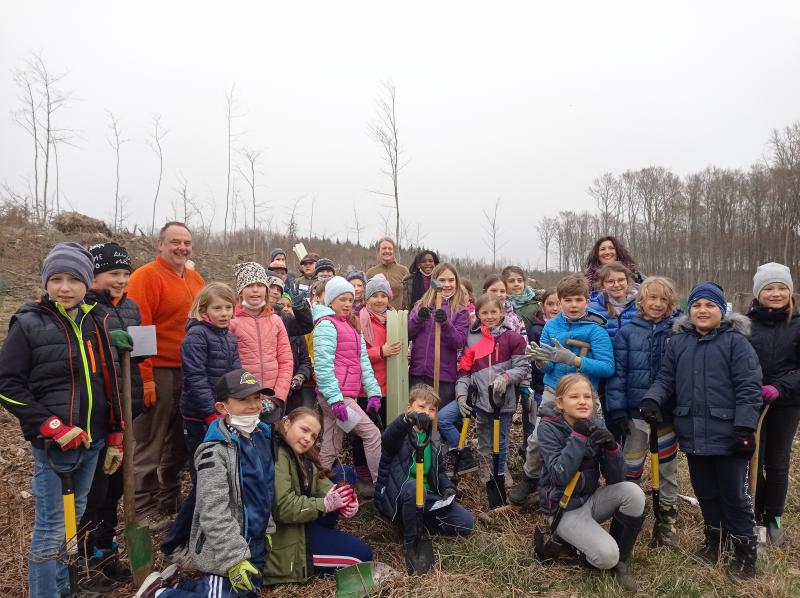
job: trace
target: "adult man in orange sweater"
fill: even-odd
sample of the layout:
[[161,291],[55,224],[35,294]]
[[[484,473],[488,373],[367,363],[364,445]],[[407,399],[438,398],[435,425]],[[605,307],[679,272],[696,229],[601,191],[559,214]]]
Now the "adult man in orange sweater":
[[186,267],[192,253],[192,234],[184,223],[172,221],[165,224],[160,231],[158,241],[158,254],[155,260],[144,265],[132,272],[127,293],[139,306],[143,325],[156,325],[157,354],[140,365],[146,410],[134,420],[134,432],[136,443],[134,466],[136,477],[136,510],[147,518],[154,529],[165,528],[171,515],[175,514],[180,495],[179,474],[186,462],[187,457],[180,414],[178,410],[182,386],[180,346],[183,341],[188,314],[195,297],[205,284],[201,275]]

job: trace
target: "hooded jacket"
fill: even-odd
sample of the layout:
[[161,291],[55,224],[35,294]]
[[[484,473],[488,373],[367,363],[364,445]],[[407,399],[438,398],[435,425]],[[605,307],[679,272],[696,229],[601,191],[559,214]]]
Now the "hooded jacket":
[[620,312],[618,306],[613,306],[616,316],[610,316],[606,295],[600,291],[596,291],[591,294],[589,308],[606,319],[606,327],[608,334],[613,341],[617,331],[637,317],[638,311],[636,304],[636,294],[638,291],[638,284],[632,283],[629,288],[629,293],[624,306]]
[[[441,325],[440,369],[440,380],[444,382],[453,383],[457,381],[458,373],[457,361],[459,352],[465,347],[470,324],[469,313],[466,307],[453,314],[448,300],[443,298],[442,309],[447,313],[447,319]],[[418,302],[409,315],[408,324],[409,338],[413,343],[411,355],[410,375],[415,376],[433,378],[434,370],[435,321],[434,317],[435,309],[431,310],[431,317],[425,321],[419,317],[420,304]]]
[[273,313],[261,313],[257,316],[250,315],[240,303],[235,306],[235,317],[230,321],[229,330],[237,338],[240,361],[243,367],[254,375],[260,383],[273,390],[277,398],[285,401],[289,393],[289,387],[292,376],[293,366],[292,352],[287,332],[281,317]]
[[[670,316],[656,323],[638,316],[620,329],[613,340],[615,367],[615,373],[606,383],[606,418],[611,421],[623,418],[642,419],[639,410],[642,399],[655,380],[660,368],[669,340],[672,336],[675,316]],[[671,421],[671,414],[665,414],[664,421]]]
[[788,407],[800,408],[800,314],[795,310],[791,320],[787,322],[787,311],[766,308],[755,302],[748,313],[751,323],[751,332],[749,339],[758,356],[763,375],[763,384],[776,386],[780,395],[771,406],[771,409]]
[[471,330],[468,339],[468,346],[462,356],[459,366],[459,377],[456,384],[455,393],[457,397],[467,396],[470,384],[477,389],[475,407],[480,410],[490,413],[494,411],[489,399],[489,389],[498,375],[504,376],[508,383],[504,397],[494,397],[495,402],[501,406],[501,412],[509,413],[516,410],[516,398],[515,385],[519,384],[529,376],[530,366],[524,354],[527,346],[525,337],[514,331],[505,319],[499,325],[490,329],[478,323]]
[[107,314],[92,304],[80,303],[76,319],[71,319],[62,306],[45,296],[38,302],[29,301],[22,305],[10,320],[9,331],[0,353],[0,401],[19,421],[25,438],[38,448],[44,445],[37,438],[43,423],[55,415],[66,424],[80,427],[87,432],[92,442],[105,438],[107,432],[121,430],[122,412],[118,384],[118,372],[115,356],[108,339]]
[[220,328],[206,321],[189,320],[186,325],[186,334],[181,346],[183,385],[180,401],[180,410],[183,418],[193,421],[203,421],[210,416],[217,413],[214,405],[216,401],[215,386],[218,380],[226,373],[242,367],[239,358],[237,338],[226,328]]
[[623,456],[618,443],[612,451],[596,447],[590,442],[588,437],[578,433],[559,415],[555,417],[543,417],[538,428],[539,445],[543,462],[540,483],[540,508],[547,515],[554,515],[565,488],[577,471],[581,471],[581,476],[565,511],[575,510],[584,504],[598,488],[601,474],[608,485],[626,480]]
[[756,353],[746,338],[750,330],[750,320],[745,316],[729,312],[717,328],[704,335],[698,333],[687,314],[676,319],[673,325],[674,334],[670,340],[655,381],[643,398],[656,400],[663,412],[672,411],[674,428],[681,450],[690,454],[709,456],[728,456],[732,454],[732,440],[735,426],[755,430],[762,402],[761,392],[762,374]]
[[329,405],[341,401],[346,397],[353,398],[361,396],[362,386],[366,396],[381,396],[381,390],[374,375],[363,337],[353,326],[348,317],[336,315],[334,311],[326,306],[319,304],[313,308],[315,325],[313,337],[314,349],[314,366],[317,384],[317,392],[322,395]]

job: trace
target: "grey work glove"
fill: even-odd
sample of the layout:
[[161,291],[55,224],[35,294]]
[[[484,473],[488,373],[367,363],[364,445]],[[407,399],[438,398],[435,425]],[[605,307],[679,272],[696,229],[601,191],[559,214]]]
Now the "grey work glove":
[[508,379],[504,375],[500,374],[494,380],[492,384],[494,394],[502,396],[506,393],[508,383]]
[[548,360],[557,363],[563,363],[569,365],[573,365],[576,355],[570,349],[563,347],[557,339],[552,338],[553,346],[551,349],[551,356]]
[[461,396],[457,398],[459,410],[463,418],[470,417],[472,409],[469,404],[467,396]]

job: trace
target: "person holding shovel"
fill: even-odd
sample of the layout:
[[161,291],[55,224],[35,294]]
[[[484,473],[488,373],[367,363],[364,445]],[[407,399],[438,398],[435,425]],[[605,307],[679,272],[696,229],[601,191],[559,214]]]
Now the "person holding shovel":
[[[82,517],[99,459],[104,449],[103,468],[107,475],[113,474],[123,462],[122,413],[113,345],[129,351],[132,347],[130,336],[123,329],[109,331],[108,314],[85,300],[87,291],[93,285],[94,263],[90,252],[75,242],[57,243],[43,261],[42,280],[45,292],[39,301],[26,303],[12,316],[7,337],[0,353],[0,403],[19,420],[25,439],[30,442],[35,466],[31,489],[36,497],[35,516],[28,563],[28,590],[31,598],[51,598],[80,590],[72,585],[63,550],[66,520],[75,521]],[[62,487],[58,470],[72,469],[74,513],[66,513],[67,503],[62,501]]]

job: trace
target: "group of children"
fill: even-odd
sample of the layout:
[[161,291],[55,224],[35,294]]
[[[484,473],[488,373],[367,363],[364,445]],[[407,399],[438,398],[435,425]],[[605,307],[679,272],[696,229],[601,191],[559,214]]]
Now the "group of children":
[[[474,303],[455,266],[421,251],[402,283],[404,298],[416,296],[408,318],[410,395],[405,415],[386,422],[387,360],[400,353],[399,343],[387,343],[386,321],[395,293],[382,273],[368,279],[360,270],[337,277],[333,262],[310,253],[301,262],[301,277],[290,276],[283,250],[273,250],[268,270],[254,261],[234,266],[235,290],[223,283],[208,283],[194,299],[181,349],[184,384],[180,403],[193,486],[162,548],[167,557],[186,559],[205,575],[178,581],[174,565],[149,577],[136,596],[255,596],[263,584],[297,582],[372,558],[372,549],[360,539],[335,528],[337,517],[355,517],[361,501],[374,497],[377,511],[402,529],[407,552],[416,534],[414,445],[430,439],[424,452],[425,506],[456,495],[451,469],[461,474],[479,468],[491,503],[499,484],[515,505],[537,499],[542,512],[552,520],[569,481],[579,478],[555,531],[594,568],[612,571],[625,590],[637,588],[628,563],[644,520],[645,497],[640,485],[651,427],[657,432],[662,491],[653,536],[656,544],[677,545],[677,446],[687,454],[690,477],[704,517],[705,541],[697,556],[715,563],[732,547],[728,571],[733,580],[755,576],[756,541],[754,512],[746,484],[748,459],[756,448],[754,433],[763,404],[774,405],[766,417],[756,509],[773,545],[784,542],[781,521],[788,485],[788,457],[800,414],[800,333],[789,269],[768,263],[755,274],[753,307],[746,317],[729,312],[722,288],[706,281],[691,289],[685,316],[679,313],[673,284],[663,276],[644,279],[618,241],[608,236],[594,246],[585,273],[565,276],[554,290],[533,290],[521,268],[512,265],[487,280]],[[124,293],[132,267],[125,249],[111,243],[88,248],[59,243],[44,261],[42,280],[46,294],[16,312],[0,356],[0,400],[20,421],[26,438],[34,445],[36,514],[29,567],[30,596],[57,596],[69,588],[61,550],[64,526],[56,466],[75,466],[76,511],[92,534],[86,559],[102,559],[104,576],[125,579],[114,556],[116,509],[121,493],[122,435],[118,355],[133,347],[126,328],[138,323],[136,306]],[[456,501],[424,514],[426,529],[464,536],[472,531],[473,516]],[[523,412],[523,476],[515,486],[507,473],[509,429],[519,402]],[[458,447],[462,418],[474,419],[478,458]],[[134,362],[132,378],[135,413],[140,410],[143,393]],[[342,463],[343,440],[353,436],[353,469]],[[611,519],[609,532],[599,524]]]

